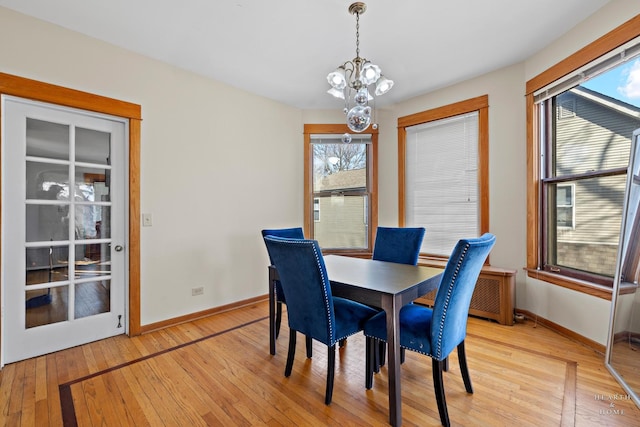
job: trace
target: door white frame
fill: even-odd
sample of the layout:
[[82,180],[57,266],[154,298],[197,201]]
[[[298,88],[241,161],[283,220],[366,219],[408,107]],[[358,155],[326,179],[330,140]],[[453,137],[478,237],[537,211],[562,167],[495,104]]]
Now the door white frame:
[[[26,322],[24,282],[25,262],[24,254],[13,249],[26,244],[24,203],[25,195],[19,189],[24,187],[25,171],[24,151],[28,143],[25,139],[26,117],[52,123],[63,123],[74,129],[81,127],[110,134],[111,146],[108,152],[111,195],[109,204],[111,213],[108,223],[110,247],[122,246],[127,249],[127,184],[125,167],[128,142],[126,138],[128,121],[118,117],[10,96],[2,95],[0,100],[4,114],[2,132],[8,143],[3,146],[3,178],[11,181],[10,185],[3,186],[2,202],[2,216],[9,222],[2,228],[3,262],[7,263],[2,272],[2,277],[8,285],[0,288],[3,300],[4,315],[9,321],[3,324],[2,339],[3,351],[0,364],[19,360],[128,332],[128,323],[121,323],[122,316],[127,319],[126,299],[128,262],[125,251],[109,251],[110,273],[105,277],[110,284],[109,299],[111,303],[106,311],[76,318],[73,313],[76,299],[71,296],[86,282],[74,273],[74,266],[70,266],[69,283],[55,289],[69,289],[69,320],[24,328]],[[71,248],[75,248],[75,238],[85,239],[75,233],[67,236]],[[47,167],[55,167],[57,160],[48,159]],[[72,154],[77,140],[73,136],[70,145]],[[77,198],[70,197],[70,212]],[[77,252],[69,249],[70,261]],[[70,164],[75,165],[77,161],[73,153]],[[84,158],[85,163],[91,164],[94,159]],[[94,170],[101,170],[100,165],[93,163]]]
[[[129,192],[128,262],[129,266],[128,276],[129,290],[127,298],[128,302],[128,325],[129,337],[141,334],[140,315],[140,145],[141,107],[135,104],[63,87],[24,78],[0,72],[0,94],[3,94],[111,115],[121,117],[128,120],[129,138],[128,166],[129,170],[129,180],[128,184]],[[4,312],[0,316],[0,332],[4,321]],[[0,148],[4,142],[0,137]],[[4,351],[0,345],[0,355]],[[0,109],[0,117],[4,116]]]

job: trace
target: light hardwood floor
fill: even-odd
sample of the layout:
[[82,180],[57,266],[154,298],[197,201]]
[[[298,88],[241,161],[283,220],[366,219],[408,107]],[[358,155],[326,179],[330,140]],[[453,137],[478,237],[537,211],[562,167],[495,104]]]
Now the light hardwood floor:
[[[385,426],[388,418],[386,369],[375,375],[373,390],[364,389],[364,340],[361,334],[352,336],[337,355],[333,403],[329,406],[323,405],[327,352],[325,345],[315,342],[313,359],[305,359],[304,339],[299,338],[293,373],[288,379],[283,376],[288,339],[285,315],[275,357],[268,354],[268,305],[264,302],[132,338],[120,336],[5,366],[0,373],[0,425],[13,426],[77,425],[84,426],[173,426],[194,425],[255,426],[303,426],[324,425]],[[470,318],[466,349],[475,394],[465,393],[454,351],[445,378],[446,395],[452,426],[640,426],[640,410],[628,399],[615,399],[625,394],[603,365],[603,356],[542,326],[529,322],[505,327],[486,320]],[[433,392],[430,359],[409,351],[402,369],[403,426],[440,425]]]

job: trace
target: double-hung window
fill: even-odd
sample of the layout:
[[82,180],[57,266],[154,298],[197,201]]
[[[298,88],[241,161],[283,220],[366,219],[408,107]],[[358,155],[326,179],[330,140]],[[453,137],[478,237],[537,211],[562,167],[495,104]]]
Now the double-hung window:
[[[621,44],[602,48],[608,43],[596,42],[527,83],[528,145],[528,239],[527,264],[531,275],[569,288],[586,291],[606,298],[606,289],[611,286],[615,272],[631,139],[633,131],[640,127],[640,102],[629,92],[625,93],[634,78],[640,78],[640,39],[636,38],[640,31],[629,26],[622,30],[614,30],[606,39]],[[577,57],[584,61],[575,69]],[[593,58],[587,62],[582,58]]]
[[305,125],[305,234],[317,240],[324,253],[334,252],[363,253],[371,252],[372,235],[377,225],[377,205],[375,161],[377,130],[350,135],[351,140],[347,143],[343,142],[343,136],[348,130],[346,125],[310,125]]

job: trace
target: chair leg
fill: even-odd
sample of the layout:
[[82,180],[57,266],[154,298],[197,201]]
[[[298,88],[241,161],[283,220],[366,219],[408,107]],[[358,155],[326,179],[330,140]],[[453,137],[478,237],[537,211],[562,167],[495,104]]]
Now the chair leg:
[[444,360],[443,371],[446,372],[448,371],[449,367],[449,357],[447,356]]
[[381,367],[380,358],[380,351],[379,346],[381,345],[380,341],[375,338],[372,338],[371,346],[372,348],[371,350],[373,355],[372,362],[372,366],[373,372],[378,373],[380,372],[380,365]]
[[339,340],[339,347],[342,348],[346,345],[346,340],[347,342],[346,338]]
[[306,354],[307,358],[312,358],[312,339],[310,336],[306,336],[305,338],[306,348]]
[[373,380],[374,364],[376,364],[376,339],[371,337],[365,337],[366,341],[366,360],[365,385],[366,389],[371,389],[372,387]]
[[296,331],[290,328],[289,344],[287,360],[285,370],[285,377],[289,377],[292,371],[292,367],[295,354],[296,342]]
[[275,335],[276,339],[278,338],[280,330],[282,315],[282,310],[283,310],[282,306],[282,302],[278,302],[277,304],[276,313],[276,319],[275,323],[276,331]]
[[405,361],[405,359],[406,349],[404,347],[401,347],[400,352],[400,359],[402,365]]
[[473,393],[473,389],[470,377],[466,360],[466,354],[465,350],[464,341],[462,341],[457,347],[459,363],[465,388],[468,393]]
[[448,427],[450,426],[447,408],[446,403],[444,387],[443,380],[443,369],[444,361],[440,361],[432,358],[432,369],[434,385],[434,389],[438,407],[441,423],[444,427]]
[[327,405],[331,404],[332,399],[332,395],[334,382],[335,362],[335,345],[328,347],[328,364],[326,384],[325,403]]

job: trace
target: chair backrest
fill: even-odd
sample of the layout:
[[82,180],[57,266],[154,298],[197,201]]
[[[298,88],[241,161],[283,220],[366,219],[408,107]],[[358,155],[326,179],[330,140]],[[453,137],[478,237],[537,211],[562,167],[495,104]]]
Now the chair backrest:
[[323,257],[318,242],[314,240],[281,238],[267,235],[264,239],[271,258],[278,272],[287,303],[287,315],[290,328],[313,338],[329,346],[335,345],[335,318],[333,302],[330,285]]
[[425,233],[425,229],[421,227],[416,228],[402,227],[378,227],[377,229],[375,242],[372,259],[376,260],[400,263],[405,264],[416,265],[418,260],[420,250]]
[[446,266],[434,301],[433,316],[431,326],[431,353],[434,358],[442,360],[465,339],[468,313],[473,292],[482,267],[496,240],[494,234],[486,233],[478,238],[460,240],[454,248]]
[[[273,236],[284,238],[300,239],[304,239],[304,233],[302,227],[295,227],[291,228],[269,229],[264,229],[261,231],[263,238],[268,235]],[[273,261],[270,257],[271,264],[273,265]]]

